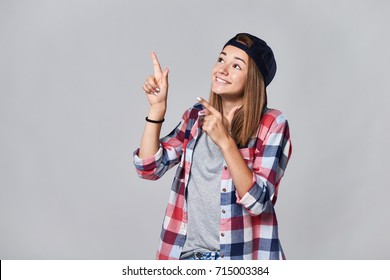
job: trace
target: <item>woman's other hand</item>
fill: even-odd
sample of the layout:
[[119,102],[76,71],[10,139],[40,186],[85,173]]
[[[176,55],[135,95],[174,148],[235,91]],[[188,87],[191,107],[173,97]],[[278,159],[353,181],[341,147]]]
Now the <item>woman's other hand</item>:
[[207,109],[207,112],[203,122],[202,128],[218,146],[222,149],[224,144],[229,142],[231,139],[230,132],[230,128],[235,112],[242,106],[236,106],[232,108],[225,118],[217,109],[216,109],[205,100],[198,97],[198,101]]

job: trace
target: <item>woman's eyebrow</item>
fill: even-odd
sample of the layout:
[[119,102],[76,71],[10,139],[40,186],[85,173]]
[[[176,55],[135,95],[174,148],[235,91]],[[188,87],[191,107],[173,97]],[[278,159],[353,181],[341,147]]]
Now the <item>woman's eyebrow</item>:
[[[242,61],[246,66],[246,63],[243,59],[238,57],[234,57],[234,59]],[[219,53],[226,56],[227,54],[224,52]]]

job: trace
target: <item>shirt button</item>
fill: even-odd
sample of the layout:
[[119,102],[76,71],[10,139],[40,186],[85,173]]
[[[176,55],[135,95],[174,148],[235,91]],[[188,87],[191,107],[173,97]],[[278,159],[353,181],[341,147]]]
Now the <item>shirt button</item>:
[[222,212],[224,215],[226,211],[223,209],[222,208]]
[[222,191],[225,192],[227,191],[226,188],[223,188]]
[[221,235],[223,237],[226,235],[222,232]]

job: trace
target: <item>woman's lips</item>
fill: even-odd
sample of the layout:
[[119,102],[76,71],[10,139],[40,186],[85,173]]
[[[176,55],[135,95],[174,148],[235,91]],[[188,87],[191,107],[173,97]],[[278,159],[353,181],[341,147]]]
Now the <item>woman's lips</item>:
[[215,79],[217,83],[222,84],[229,84],[229,82],[225,80],[218,77],[215,78],[217,79]]

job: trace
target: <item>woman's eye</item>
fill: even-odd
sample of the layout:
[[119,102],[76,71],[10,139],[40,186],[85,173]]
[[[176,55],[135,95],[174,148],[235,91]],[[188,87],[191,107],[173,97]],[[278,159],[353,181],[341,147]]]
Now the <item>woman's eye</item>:
[[242,70],[242,69],[238,64],[234,64],[233,66],[235,69]]
[[224,60],[220,57],[219,59],[218,57],[218,62],[223,63],[224,63]]

